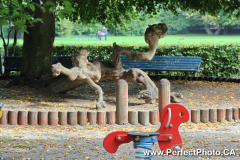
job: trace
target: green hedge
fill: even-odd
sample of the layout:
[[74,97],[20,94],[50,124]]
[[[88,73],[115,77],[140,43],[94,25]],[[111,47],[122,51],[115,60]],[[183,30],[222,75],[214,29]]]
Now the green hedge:
[[[202,57],[202,65],[201,69],[200,76],[207,76],[228,77],[232,77],[240,75],[240,43],[221,43],[217,44],[209,43],[203,43],[183,44],[179,43],[174,45],[174,44],[169,45],[164,43],[159,43],[159,46],[156,52],[156,56],[191,56]],[[84,48],[89,51],[89,55],[90,59],[97,59],[107,61],[111,61],[111,56],[113,49],[112,44],[89,44],[69,45],[63,44],[61,45],[54,46],[53,55],[73,55],[79,50]],[[127,47],[134,52],[139,52],[146,51],[150,48],[145,44],[124,44],[124,42],[121,46]],[[16,55],[22,55],[22,46],[18,45],[16,49]],[[171,72],[172,75],[176,74],[176,72]],[[177,73],[178,75],[184,73]]]

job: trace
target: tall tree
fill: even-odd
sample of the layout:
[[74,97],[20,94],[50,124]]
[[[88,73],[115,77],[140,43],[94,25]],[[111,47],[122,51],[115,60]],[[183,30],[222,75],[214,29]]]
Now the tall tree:
[[[226,13],[230,14],[239,7],[240,1],[236,0],[214,0],[204,1],[172,0],[116,0],[112,1],[108,0],[32,0],[33,3],[40,5],[53,4],[57,6],[56,8],[49,7],[45,13],[36,8],[33,14],[35,18],[42,18],[43,23],[38,23],[32,27],[28,27],[27,30],[30,34],[25,34],[23,48],[23,62],[21,76],[25,78],[26,81],[31,81],[38,78],[43,74],[46,74],[50,72],[51,62],[51,56],[54,39],[54,35],[55,17],[57,20],[65,18],[65,17],[74,22],[80,21],[84,23],[94,23],[97,21],[110,28],[112,28],[117,25],[123,26],[123,20],[127,21],[136,18],[139,14],[141,12],[148,14],[155,15],[159,9],[169,10],[178,15],[177,9],[181,9],[182,11],[186,11],[190,9],[194,11],[199,11],[199,13],[203,14],[207,13],[213,15],[217,15],[222,10]],[[240,16],[240,11],[238,11],[236,16]],[[61,10],[68,7],[69,9]],[[71,10],[72,6],[75,10]]]
[[[226,14],[222,11],[216,16],[214,16],[207,14],[204,15],[199,13],[190,14],[186,14],[190,17],[193,17],[193,19],[200,21],[203,25],[208,35],[217,35],[221,34],[221,31],[223,28],[223,32],[222,34],[226,34],[229,25],[238,25],[240,24],[240,20],[235,16],[235,13],[237,13],[237,10],[235,10],[232,15]],[[214,32],[209,28],[214,28],[216,29]]]
[[[51,69],[49,64],[51,64],[52,60],[52,52],[55,34],[55,17],[53,12],[51,13],[49,9],[50,9],[51,5],[45,5],[46,9],[46,12],[42,12],[44,11],[39,7],[36,7],[35,11],[34,12],[34,18],[41,18],[43,21],[43,23],[39,22],[37,23],[32,27],[27,27],[27,31],[29,32],[24,34],[23,53],[23,61],[22,66],[21,75],[25,77],[25,80],[34,80],[35,78],[39,78],[42,74],[49,73],[50,69]],[[42,0],[43,4],[41,4],[41,1],[37,0],[33,0],[33,3],[39,4],[40,6],[46,4],[46,2],[50,2],[56,5],[56,0]]]

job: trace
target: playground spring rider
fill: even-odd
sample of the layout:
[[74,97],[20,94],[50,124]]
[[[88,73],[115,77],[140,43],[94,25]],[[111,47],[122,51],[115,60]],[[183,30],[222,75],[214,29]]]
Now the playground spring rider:
[[[153,151],[150,147],[154,145],[154,142],[158,142],[160,149],[166,153],[167,149],[171,149],[171,153],[172,155],[172,151],[176,151],[181,149],[182,147],[182,140],[178,130],[179,125],[183,122],[187,122],[189,119],[189,113],[187,109],[181,105],[177,104],[169,104],[162,110],[161,117],[161,126],[159,130],[155,132],[151,132],[131,131],[133,132],[120,131],[114,132],[107,135],[104,140],[103,143],[104,148],[110,153],[115,153],[120,145],[126,143],[133,141],[133,144],[134,148],[142,148],[147,149]],[[137,156],[134,158],[140,158],[151,159],[150,156]],[[143,154],[143,152],[135,152],[138,154]]]

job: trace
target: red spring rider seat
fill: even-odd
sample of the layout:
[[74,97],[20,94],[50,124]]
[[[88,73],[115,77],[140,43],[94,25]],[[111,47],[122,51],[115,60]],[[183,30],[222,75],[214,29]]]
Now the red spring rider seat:
[[[178,130],[180,124],[189,120],[189,113],[187,109],[181,105],[177,104],[169,104],[162,110],[161,117],[161,126],[159,130],[155,132],[151,132],[131,131],[133,132],[120,131],[114,132],[107,135],[104,140],[103,143],[104,148],[110,153],[115,153],[120,145],[124,143],[128,143],[132,141],[133,141],[133,144],[134,148],[142,148],[147,149],[153,151],[150,147],[154,145],[155,142],[158,142],[160,149],[166,153],[170,154],[174,151],[181,150],[182,146],[182,140]],[[150,156],[137,156],[134,158],[140,158],[151,159]],[[135,153],[139,153],[143,154],[143,152],[137,152]]]

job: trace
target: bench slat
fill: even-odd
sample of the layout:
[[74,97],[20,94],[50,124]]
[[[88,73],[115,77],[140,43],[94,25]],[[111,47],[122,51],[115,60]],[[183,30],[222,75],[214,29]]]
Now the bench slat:
[[125,55],[120,55],[121,63],[122,61],[122,66],[125,68],[138,68],[144,70],[166,71],[173,71],[196,72],[200,72],[201,64],[201,57],[191,57],[171,56],[154,56],[151,61],[145,60],[132,60]]
[[[144,70],[166,71],[173,71],[196,72],[200,72],[201,64],[201,57],[190,57],[170,56],[156,56],[151,60],[153,61],[141,60],[132,60],[126,56],[121,54],[120,58],[122,62],[122,66],[125,68],[138,68]],[[13,56],[15,57],[9,56],[5,56],[4,59],[4,64],[6,71],[19,71],[21,70],[22,58],[21,56]],[[54,64],[58,62],[62,63],[62,65],[68,68],[72,68],[72,62],[71,60],[72,56],[52,56],[52,64]]]

